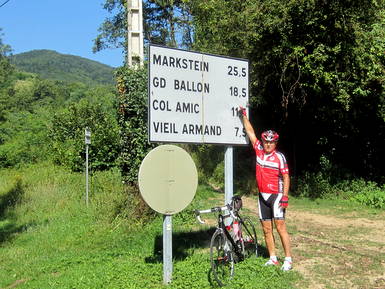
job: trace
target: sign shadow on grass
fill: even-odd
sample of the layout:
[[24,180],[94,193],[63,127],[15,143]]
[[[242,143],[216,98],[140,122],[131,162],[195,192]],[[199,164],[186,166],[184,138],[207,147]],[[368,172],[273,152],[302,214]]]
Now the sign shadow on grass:
[[[172,251],[173,260],[177,261],[181,261],[187,258],[190,254],[192,248],[201,249],[210,249],[210,244],[211,238],[216,229],[215,227],[211,227],[213,228],[198,230],[200,231],[182,232],[177,232],[173,233],[172,240]],[[145,257],[145,263],[159,263],[163,262],[163,235],[157,235],[154,240],[154,248],[152,256]],[[269,255],[266,247],[260,244],[261,240],[259,240],[258,253],[258,257],[268,258]]]
[[17,226],[13,223],[7,220],[7,215],[10,214],[11,209],[17,204],[25,193],[22,182],[21,178],[17,178],[13,186],[9,190],[4,193],[0,194],[0,244],[8,240],[10,236],[16,233],[22,232],[27,227],[23,225],[21,226]]
[[13,208],[16,204],[21,198],[24,194],[24,190],[23,186],[22,181],[19,177],[11,189],[10,189],[6,192],[0,195],[0,220],[4,219],[5,216],[8,209]]
[[[194,248],[210,248],[210,243],[211,237],[214,232],[216,228],[214,226],[213,228],[198,230],[200,231],[182,232],[174,232],[172,236],[172,252],[173,260],[179,261],[183,260],[189,256],[189,249]],[[145,263],[161,263],[163,260],[163,235],[157,235],[154,240],[154,248],[153,255],[145,258]]]

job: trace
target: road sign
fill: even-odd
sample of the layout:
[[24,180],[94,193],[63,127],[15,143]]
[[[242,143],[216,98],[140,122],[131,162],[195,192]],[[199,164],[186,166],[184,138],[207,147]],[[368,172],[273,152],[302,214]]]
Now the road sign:
[[189,154],[181,148],[174,145],[161,145],[150,151],[143,160],[139,170],[139,174],[138,178],[140,191],[143,198],[148,205],[157,212],[167,215],[172,215],[184,209],[194,198],[198,182],[198,176],[195,164]]
[[146,203],[153,209],[158,212],[164,214],[163,229],[163,278],[165,285],[171,282],[173,266],[172,263],[172,215],[184,209],[194,198],[198,182],[198,176],[196,167],[190,155],[183,149],[174,145],[161,145],[150,151],[146,156],[142,162],[139,171],[138,181],[141,194]]
[[86,204],[88,207],[89,191],[89,180],[88,182],[89,176],[88,178],[89,172],[89,148],[88,148],[91,143],[91,131],[89,127],[86,127],[85,130],[85,135],[86,153]]
[[86,126],[85,131],[85,143],[86,145],[91,144],[91,132],[88,126],[87,128]]
[[243,145],[248,143],[245,131],[237,114],[240,105],[247,108],[249,93],[248,85],[249,79],[249,68],[247,60],[187,51],[159,46],[150,45],[149,50],[149,117],[148,121],[150,142],[199,143],[225,144],[232,145]]

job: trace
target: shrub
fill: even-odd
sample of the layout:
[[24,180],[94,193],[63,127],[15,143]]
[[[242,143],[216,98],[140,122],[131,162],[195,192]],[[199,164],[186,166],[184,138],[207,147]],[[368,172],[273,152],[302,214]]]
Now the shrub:
[[306,173],[301,177],[299,178],[295,194],[301,197],[318,198],[334,198],[345,199],[356,202],[374,208],[385,208],[385,185],[379,187],[375,182],[367,181],[363,179],[344,180],[340,180],[336,183],[332,184],[329,179],[323,177],[322,173]]
[[374,191],[370,191],[358,194],[351,199],[367,206],[375,208],[384,209],[385,207],[385,187],[381,188],[383,189],[378,189]]
[[294,194],[301,197],[316,198],[325,198],[333,196],[333,187],[330,182],[330,181],[322,172],[314,173],[306,172],[296,180],[296,185],[295,189]]
[[119,114],[118,119],[121,135],[122,148],[120,158],[120,163],[123,180],[132,186],[136,185],[139,167],[146,154],[155,146],[148,143],[147,130],[147,72],[144,68],[136,69],[131,69],[123,67],[117,71],[116,77],[119,94]]
[[77,103],[72,103],[66,108],[55,114],[50,129],[50,134],[52,141],[53,159],[56,163],[67,167],[74,171],[80,171],[84,169],[85,155],[84,132],[86,127],[89,127],[91,131],[91,144],[89,147],[89,160],[94,170],[102,170],[110,168],[114,166],[119,153],[119,131],[115,117],[104,110],[102,104],[98,103],[93,103],[86,99],[83,99]]
[[36,111],[36,113],[25,112],[13,113],[7,113],[6,121],[0,125],[0,132],[2,135],[2,144],[0,140],[0,167],[16,167],[22,164],[35,163],[46,159],[49,151],[49,141],[46,129],[51,117],[51,113],[47,110],[41,109]]
[[381,209],[385,208],[385,185],[383,185],[381,189],[376,183],[372,182],[366,182],[361,179],[352,182],[351,190],[346,193],[351,197],[349,199],[368,206],[373,208],[377,208]]

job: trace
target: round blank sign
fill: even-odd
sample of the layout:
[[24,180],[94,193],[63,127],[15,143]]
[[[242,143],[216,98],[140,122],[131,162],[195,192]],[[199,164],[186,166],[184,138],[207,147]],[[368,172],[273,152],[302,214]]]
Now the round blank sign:
[[175,145],[161,145],[150,151],[146,156],[142,162],[139,171],[139,189],[144,200],[151,208],[160,213],[167,215],[171,215],[179,212],[189,205],[195,195],[198,182],[197,170],[193,160],[185,150]]

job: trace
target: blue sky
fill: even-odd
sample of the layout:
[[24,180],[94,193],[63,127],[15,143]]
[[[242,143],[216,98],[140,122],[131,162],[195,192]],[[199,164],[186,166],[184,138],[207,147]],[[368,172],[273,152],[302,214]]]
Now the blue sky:
[[[13,50],[13,54],[24,52],[37,49],[50,49],[65,54],[71,54],[91,59],[115,67],[122,66],[124,58],[121,49],[108,49],[95,53],[92,52],[93,42],[98,33],[98,29],[106,17],[111,16],[103,7],[104,0],[10,0],[0,8],[0,25],[3,43],[10,45]],[[0,0],[1,5],[8,0]]]

